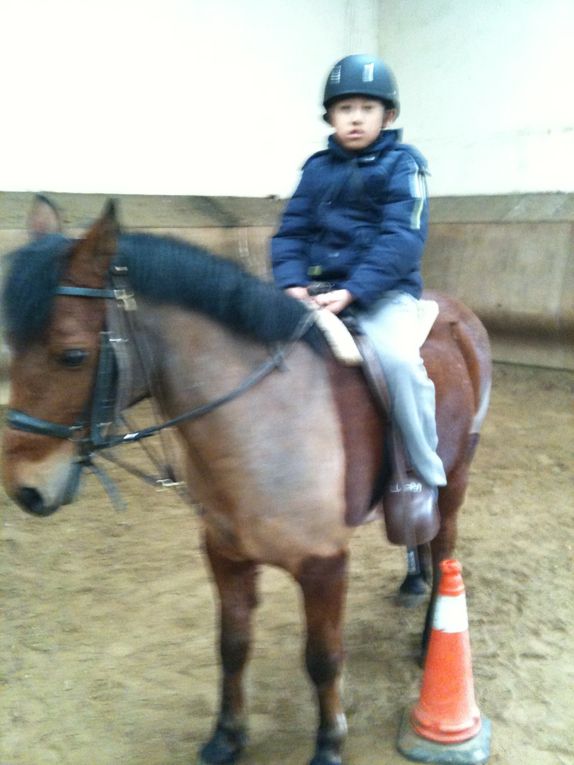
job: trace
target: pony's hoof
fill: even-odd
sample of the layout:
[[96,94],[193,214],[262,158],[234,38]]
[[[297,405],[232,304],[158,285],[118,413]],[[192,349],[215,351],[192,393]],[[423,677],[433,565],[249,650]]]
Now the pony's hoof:
[[402,607],[413,608],[422,604],[427,598],[430,589],[422,575],[415,575],[409,574],[402,583],[398,591],[396,598],[396,604]]
[[335,722],[330,728],[318,730],[317,735],[314,756],[308,765],[342,765],[341,751],[347,732],[347,722],[344,714],[340,714],[337,718]]
[[395,600],[396,605],[402,608],[415,609],[425,602],[427,597],[426,595],[407,593],[403,593],[398,591]]
[[247,742],[247,736],[244,730],[235,730],[223,728],[221,725],[218,725],[211,739],[201,748],[197,765],[233,765],[238,761]]
[[309,765],[342,765],[342,760],[340,755],[334,753],[324,752],[320,752],[315,755],[310,762]]

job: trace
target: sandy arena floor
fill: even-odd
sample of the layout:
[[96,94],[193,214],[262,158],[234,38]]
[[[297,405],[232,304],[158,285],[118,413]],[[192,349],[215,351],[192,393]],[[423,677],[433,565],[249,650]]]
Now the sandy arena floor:
[[[117,471],[129,511],[116,514],[93,477],[89,479],[79,502],[44,521],[28,517],[2,497],[0,724],[0,765],[192,765],[198,748],[211,729],[217,686],[213,594],[200,549],[197,518],[174,494],[156,492]],[[468,598],[475,685],[479,706],[493,724],[491,765],[572,765],[574,761],[574,609],[572,596],[574,488],[574,373],[505,366],[496,367],[492,407],[484,429],[461,522],[457,555],[463,563]],[[394,749],[401,710],[416,699],[422,674],[414,659],[424,611],[398,609],[392,600],[403,573],[403,552],[388,545],[376,523],[361,529],[353,542],[352,575],[346,623],[346,703],[350,728],[345,765],[401,765],[406,762]],[[297,590],[283,573],[267,569],[262,578],[262,604],[257,615],[256,643],[248,680],[251,740],[242,762],[246,765],[305,765],[311,755],[315,716],[311,693],[301,662],[301,623]]]

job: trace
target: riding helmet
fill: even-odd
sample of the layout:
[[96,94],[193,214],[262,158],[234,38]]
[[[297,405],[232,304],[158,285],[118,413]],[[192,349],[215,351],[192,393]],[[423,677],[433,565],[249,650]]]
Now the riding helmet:
[[379,99],[385,103],[385,105],[398,111],[400,107],[397,81],[391,69],[380,59],[368,55],[354,54],[346,57],[337,62],[330,71],[325,87],[323,104],[326,109],[335,100],[347,96],[356,95]]

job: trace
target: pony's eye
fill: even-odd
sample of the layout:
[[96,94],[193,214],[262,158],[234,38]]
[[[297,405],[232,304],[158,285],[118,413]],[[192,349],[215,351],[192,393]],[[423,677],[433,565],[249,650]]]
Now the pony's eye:
[[88,357],[88,352],[82,349],[69,349],[60,354],[58,358],[59,363],[67,367],[74,368],[82,365]]

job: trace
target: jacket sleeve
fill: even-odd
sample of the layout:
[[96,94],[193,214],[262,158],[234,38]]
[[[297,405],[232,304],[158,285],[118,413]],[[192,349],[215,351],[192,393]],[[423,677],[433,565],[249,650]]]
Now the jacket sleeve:
[[271,262],[274,281],[282,289],[294,286],[306,286],[310,281],[307,274],[308,262],[308,244],[314,231],[313,216],[313,200],[311,172],[305,165],[300,182],[294,194],[284,210],[279,228],[271,241]]
[[426,167],[418,163],[409,151],[401,151],[391,171],[388,187],[381,203],[379,230],[373,242],[347,280],[342,286],[350,291],[359,305],[364,308],[368,307],[385,292],[395,289],[402,283],[420,283],[420,266],[428,230],[428,203],[426,185]]

